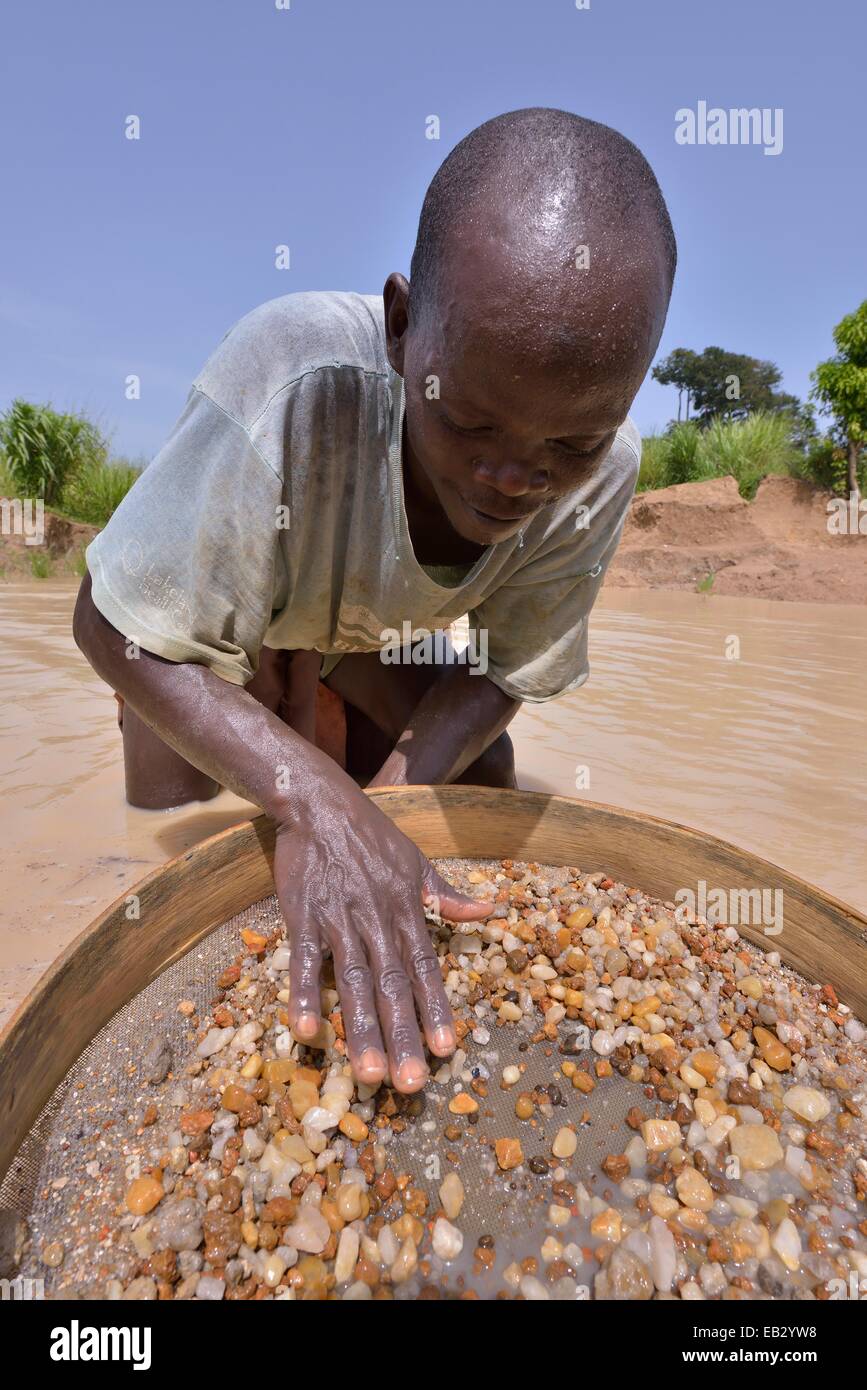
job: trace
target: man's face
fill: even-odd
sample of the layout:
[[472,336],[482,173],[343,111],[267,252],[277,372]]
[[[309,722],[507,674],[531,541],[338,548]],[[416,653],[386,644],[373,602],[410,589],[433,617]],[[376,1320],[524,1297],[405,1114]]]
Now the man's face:
[[577,374],[574,364],[535,361],[501,350],[491,341],[464,339],[453,345],[406,345],[405,378],[407,444],[453,528],[461,537],[481,545],[495,544],[515,535],[543,507],[577,490],[604,458],[626,416],[634,391],[617,371]]
[[656,275],[619,259],[616,276],[599,269],[588,282],[570,267],[517,281],[514,258],[503,252],[509,229],[500,236],[485,232],[460,238],[444,273],[435,303],[415,318],[407,309],[407,281],[390,275],[385,292],[389,357],[405,381],[406,445],[413,477],[424,491],[435,496],[454,531],[467,540],[488,546],[517,534],[541,508],[577,490],[603,461],[642,381],[662,329],[667,298]]

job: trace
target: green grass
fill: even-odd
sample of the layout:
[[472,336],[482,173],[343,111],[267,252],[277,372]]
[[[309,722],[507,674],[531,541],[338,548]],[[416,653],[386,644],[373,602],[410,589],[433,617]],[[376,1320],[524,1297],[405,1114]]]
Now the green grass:
[[667,486],[667,476],[668,436],[656,434],[643,438],[640,470],[637,491],[655,490]]
[[125,459],[111,459],[107,441],[98,426],[82,414],[57,412],[48,405],[36,405],[18,398],[0,417],[0,492],[12,497],[43,499],[46,506],[71,520],[104,526],[140,474],[142,468]]
[[751,501],[763,478],[770,475],[792,475],[800,454],[791,441],[791,423],[785,415],[758,412],[730,425],[718,419],[714,420],[702,434],[702,453],[714,476],[733,476],[737,480],[740,494]]
[[44,579],[50,577],[52,570],[52,566],[50,558],[45,552],[34,550],[30,558],[31,572],[34,578],[39,579]]
[[34,404],[17,398],[0,417],[0,445],[15,487],[15,495],[24,498],[43,499],[47,507],[57,507],[67,486],[77,472],[86,465],[105,462],[108,453],[107,444],[98,427],[83,414],[56,411],[48,404]]
[[715,578],[715,573],[710,571],[696,584],[696,592],[703,593],[707,593],[712,591]]
[[757,411],[743,420],[731,421],[716,419],[703,431],[693,422],[677,423],[664,434],[644,439],[638,490],[643,491],[691,481],[701,481],[716,477],[731,476],[735,478],[742,496],[752,500],[762,479],[771,474],[799,476],[802,457],[791,440],[791,421],[784,415]]
[[62,511],[71,519],[99,526],[105,525],[138,477],[141,470],[124,460],[108,462],[97,460],[89,460],[78,469],[64,491],[62,499]]
[[13,497],[17,495],[16,486],[5,455],[0,450],[0,496]]

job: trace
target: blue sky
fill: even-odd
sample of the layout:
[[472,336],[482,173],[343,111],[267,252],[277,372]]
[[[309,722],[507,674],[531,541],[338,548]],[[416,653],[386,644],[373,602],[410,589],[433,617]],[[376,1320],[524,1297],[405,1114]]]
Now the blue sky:
[[[420,203],[437,164],[469,129],[500,111],[531,105],[562,106],[616,126],[637,143],[656,169],[678,233],[681,266],[661,351],[714,344],[774,360],[783,369],[785,389],[804,396],[814,364],[832,351],[831,327],[867,295],[863,72],[867,21],[850,0],[593,0],[584,12],[567,0],[295,0],[287,11],[266,0],[6,0],[0,32],[0,157],[4,195],[0,231],[0,409],[18,395],[96,414],[120,454],[152,456],[180,412],[190,381],[226,329],[255,303],[293,290],[326,288],[378,293],[390,270],[408,271]],[[755,146],[678,145],[674,113],[701,100],[713,107],[783,108],[784,147],[776,157]],[[675,410],[675,393],[647,382],[632,412],[643,431],[662,426]],[[124,379],[133,372],[141,378],[141,400],[125,400]],[[124,139],[124,120],[130,113],[141,117],[141,140]],[[273,266],[277,243],[291,246],[292,269]],[[425,117],[440,117],[441,140],[425,139]]]

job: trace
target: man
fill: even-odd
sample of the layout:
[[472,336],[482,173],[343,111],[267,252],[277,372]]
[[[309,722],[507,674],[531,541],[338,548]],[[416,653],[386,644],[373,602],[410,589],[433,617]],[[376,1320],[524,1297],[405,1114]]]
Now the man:
[[[569,113],[541,108],[506,113],[474,130],[448,157],[426,193],[410,275],[390,274],[382,297],[308,292],[270,302],[243,319],[225,338],[200,375],[169,441],[92,545],[75,619],[75,638],[94,667],[122,697],[128,791],[139,804],[170,805],[229,787],[262,807],[277,823],[275,882],[291,948],[290,1015],[296,1038],[308,1041],[318,1029],[321,951],[331,948],[352,1066],[359,1079],[418,1091],[428,1074],[415,1008],[431,1053],[442,1058],[455,1048],[453,1023],[421,907],[437,895],[444,915],[459,921],[487,916],[491,908],[455,894],[348,774],[373,771],[371,784],[468,782],[515,786],[508,724],[523,701],[551,700],[587,679],[587,618],[620,536],[637,475],[641,440],[626,414],[657,349],[677,259],[672,228],[656,179],[638,150],[613,130]],[[382,650],[404,623],[437,631],[468,611],[487,664],[403,665],[381,659]],[[349,773],[313,743],[313,703],[319,677],[346,702]]]

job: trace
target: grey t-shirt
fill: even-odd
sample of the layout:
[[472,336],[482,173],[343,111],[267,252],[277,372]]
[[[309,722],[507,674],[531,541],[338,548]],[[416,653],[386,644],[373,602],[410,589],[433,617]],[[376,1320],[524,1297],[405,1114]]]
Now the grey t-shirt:
[[488,547],[458,583],[441,584],[415,560],[404,506],[401,448],[404,414],[403,383],[386,358],[382,299],[353,293],[304,292],[269,301],[243,318],[222,340],[191,389],[184,411],[166,443],[86,552],[96,607],[114,627],[145,649],[171,660],[204,663],[222,678],[244,685],[257,669],[260,647],[319,650],[332,665],[345,652],[381,650],[406,623],[436,632],[466,614],[486,645],[487,677],[516,699],[545,702],[587,680],[587,619],[618,541],[638,474],[641,437],[628,420],[607,455],[575,493],[539,512],[519,537]]

